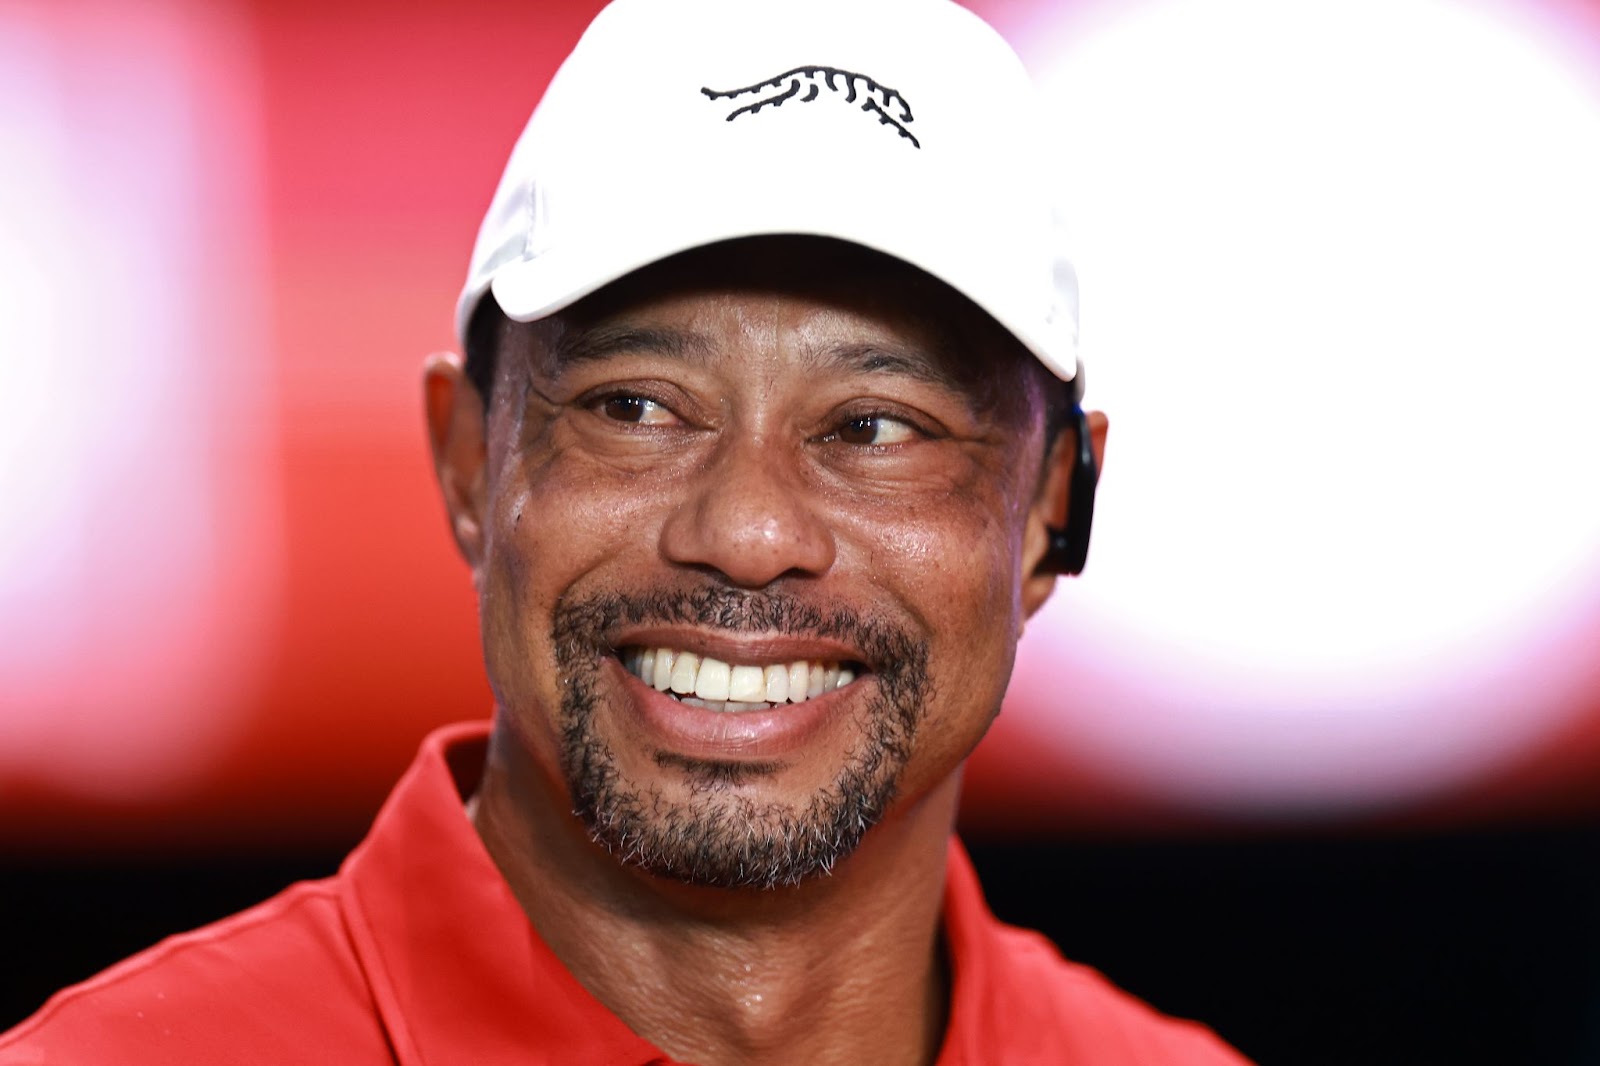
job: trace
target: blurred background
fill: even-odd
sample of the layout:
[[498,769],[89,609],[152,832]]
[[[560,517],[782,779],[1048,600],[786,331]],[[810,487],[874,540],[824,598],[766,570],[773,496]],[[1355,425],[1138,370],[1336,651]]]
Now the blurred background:
[[[1089,400],[1114,420],[1091,563],[1030,626],[1005,712],[970,768],[965,828],[995,907],[1167,1011],[1202,1018],[1262,1063],[1600,1063],[1600,419],[1600,6],[1586,0],[972,0],[1016,46],[1048,92],[1082,283]],[[51,992],[159,939],[336,868],[432,725],[489,714],[470,589],[432,487],[419,406],[420,359],[453,343],[450,313],[479,218],[527,112],[599,3],[489,0],[0,0],[0,697],[0,1029],[33,1012]]]

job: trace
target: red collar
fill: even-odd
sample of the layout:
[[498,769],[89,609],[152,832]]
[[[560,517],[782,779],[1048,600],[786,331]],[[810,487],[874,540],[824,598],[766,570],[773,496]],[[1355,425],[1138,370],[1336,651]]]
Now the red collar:
[[464,813],[464,798],[475,787],[486,749],[487,725],[473,722],[434,731],[380,813],[366,841],[349,857],[342,872],[343,910],[398,1061],[404,1066],[458,1063],[474,1066],[528,1066],[535,1063],[634,1066],[665,1060],[664,1054],[634,1033],[584,989],[538,937]]
[[[453,725],[432,733],[376,820],[368,837],[347,860],[340,879],[342,909],[398,1061],[406,1066],[457,1062],[481,1066],[524,1066],[539,1062],[631,1066],[668,1061],[663,1053],[635,1033],[585,990],[536,934],[464,813],[464,798],[475,788],[486,750],[486,723]],[[989,959],[996,929],[965,851],[952,837],[945,895],[945,930],[953,977],[951,1014],[939,1066],[983,1060],[996,974]]]

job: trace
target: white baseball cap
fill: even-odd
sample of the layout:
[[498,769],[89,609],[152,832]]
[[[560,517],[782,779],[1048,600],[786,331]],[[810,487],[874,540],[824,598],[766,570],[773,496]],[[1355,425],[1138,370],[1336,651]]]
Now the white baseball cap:
[[554,313],[633,270],[691,248],[747,236],[795,234],[838,238],[896,257],[953,286],[1007,328],[1057,376],[1070,381],[1077,372],[1077,288],[1051,191],[1048,142],[1054,135],[1020,60],[993,28],[951,0],[615,0],[596,17],[552,81],[515,147],[479,233],[455,320],[460,337],[487,290],[510,319],[528,322]]

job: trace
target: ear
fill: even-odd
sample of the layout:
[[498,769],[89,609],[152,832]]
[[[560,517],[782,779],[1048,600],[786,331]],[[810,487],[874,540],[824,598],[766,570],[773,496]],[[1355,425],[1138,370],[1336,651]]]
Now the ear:
[[[1078,442],[1076,430],[1068,426],[1056,439],[1045,462],[1035,499],[1030,509],[1024,533],[1022,602],[1025,617],[1031,617],[1048,599],[1055,587],[1058,574],[1039,568],[1049,546],[1049,529],[1065,527]],[[1097,467],[1102,469],[1109,422],[1103,412],[1093,411],[1087,413],[1090,441]]]
[[487,497],[486,416],[481,396],[465,375],[461,357],[452,351],[431,354],[424,363],[423,378],[425,413],[435,471],[458,550],[476,575],[483,560]]

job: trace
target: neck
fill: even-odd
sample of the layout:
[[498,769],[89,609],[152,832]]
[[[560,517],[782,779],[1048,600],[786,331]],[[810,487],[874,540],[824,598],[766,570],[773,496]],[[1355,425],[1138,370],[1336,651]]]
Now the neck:
[[518,762],[496,735],[482,783],[469,808],[477,830],[539,934],[581,984],[631,1028],[678,1060],[714,1066],[725,1064],[864,1063],[926,1066],[935,1060],[944,1029],[949,985],[939,933],[946,855],[960,778],[955,774],[872,830],[855,853],[838,863],[831,875],[773,890],[704,888],[666,881],[624,866],[593,844],[563,803],[516,769]]

